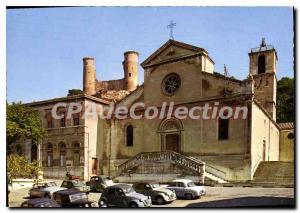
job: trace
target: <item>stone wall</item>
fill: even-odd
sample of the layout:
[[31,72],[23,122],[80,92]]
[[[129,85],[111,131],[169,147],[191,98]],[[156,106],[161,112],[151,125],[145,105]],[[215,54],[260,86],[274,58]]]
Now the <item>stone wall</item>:
[[282,129],[284,130],[280,130],[280,161],[284,161],[293,162],[295,157],[294,156],[294,151],[295,144],[294,146],[295,140],[296,139],[289,139],[288,136],[290,133],[294,133],[294,130],[292,129]]
[[[267,112],[262,109],[257,103],[252,103],[251,131],[251,158],[252,160],[251,165],[252,169],[252,177],[258,166],[261,161],[279,161],[279,130],[277,126],[270,116],[266,114]],[[265,156],[265,159],[262,158]]]
[[101,81],[97,81],[96,84],[96,91],[103,90],[126,90],[125,78],[124,80],[124,78],[122,79],[115,80]]

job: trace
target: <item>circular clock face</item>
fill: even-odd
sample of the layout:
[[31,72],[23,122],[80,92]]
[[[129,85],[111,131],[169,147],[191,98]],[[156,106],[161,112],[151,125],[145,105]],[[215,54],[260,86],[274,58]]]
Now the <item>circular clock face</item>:
[[179,75],[175,74],[168,74],[164,79],[162,85],[163,92],[168,95],[173,95],[179,88],[181,84],[181,81]]

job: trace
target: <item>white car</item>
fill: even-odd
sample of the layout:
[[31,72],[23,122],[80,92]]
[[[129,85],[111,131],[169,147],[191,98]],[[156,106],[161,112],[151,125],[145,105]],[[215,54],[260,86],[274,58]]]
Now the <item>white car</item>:
[[178,198],[193,199],[201,197],[201,196],[206,194],[206,188],[205,190],[204,186],[197,186],[192,180],[184,179],[179,179],[172,181],[166,188],[171,190],[175,192]]
[[51,181],[52,182],[44,182],[38,183],[33,185],[32,189],[29,190],[29,197],[32,198],[43,198],[41,197],[51,198],[53,193],[57,191],[67,189],[62,187],[57,186],[55,182]]

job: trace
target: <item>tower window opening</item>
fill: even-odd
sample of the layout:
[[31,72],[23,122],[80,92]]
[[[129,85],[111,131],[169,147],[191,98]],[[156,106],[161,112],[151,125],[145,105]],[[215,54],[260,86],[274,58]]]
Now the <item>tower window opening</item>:
[[126,131],[126,145],[129,146],[133,146],[133,127],[134,126],[131,125],[127,126]]
[[261,74],[266,72],[265,55],[264,57],[264,55],[260,55],[258,58],[258,74]]
[[219,118],[219,121],[218,126],[219,124],[218,133],[218,139],[221,140],[228,140],[229,138],[229,119],[225,119]]

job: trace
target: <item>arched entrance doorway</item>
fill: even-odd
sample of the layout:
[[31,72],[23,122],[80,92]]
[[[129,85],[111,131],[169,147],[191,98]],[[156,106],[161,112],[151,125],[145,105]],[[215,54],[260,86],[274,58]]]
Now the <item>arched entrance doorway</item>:
[[175,118],[171,118],[163,121],[161,123],[158,131],[160,135],[161,143],[161,150],[163,151],[167,150],[172,151],[179,153],[182,152],[182,147],[183,149],[182,142],[182,136],[183,126],[180,120],[179,120]]
[[165,144],[166,142],[165,149],[168,150],[174,151],[179,153],[180,151],[180,135],[178,134],[167,134],[165,138]]

